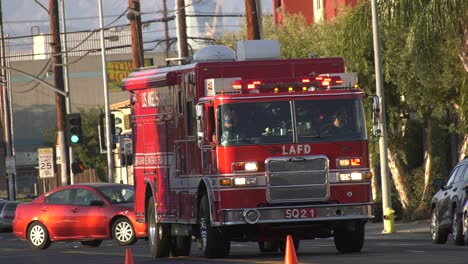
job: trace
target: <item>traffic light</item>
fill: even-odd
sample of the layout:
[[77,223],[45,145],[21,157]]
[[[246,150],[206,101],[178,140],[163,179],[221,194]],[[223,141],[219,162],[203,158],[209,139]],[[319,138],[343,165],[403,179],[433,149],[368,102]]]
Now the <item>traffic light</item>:
[[69,146],[75,145],[81,143],[82,139],[81,117],[81,113],[72,113],[66,115],[66,134],[68,145]]
[[115,127],[116,121],[115,116],[114,114],[110,114],[110,127],[111,135],[115,135],[116,133],[116,125]]
[[123,121],[121,117],[115,117],[115,115],[114,114],[115,119],[114,117],[114,129],[115,133],[113,134],[118,135],[122,134],[123,130]]
[[84,171],[84,164],[80,161],[75,160],[72,164],[72,171],[74,174],[81,173]]

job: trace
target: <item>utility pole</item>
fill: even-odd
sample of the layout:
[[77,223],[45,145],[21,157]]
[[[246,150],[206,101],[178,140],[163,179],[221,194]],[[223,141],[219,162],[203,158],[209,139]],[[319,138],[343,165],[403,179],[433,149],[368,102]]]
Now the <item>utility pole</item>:
[[[165,45],[165,58],[169,58],[169,53],[170,47],[169,36],[168,19],[167,0],[163,0],[163,17],[164,27]],[[167,61],[168,63],[169,65],[169,61]],[[167,66],[169,66],[168,64]]]
[[114,181],[114,163],[112,145],[112,136],[110,128],[111,124],[110,118],[111,118],[109,106],[108,80],[107,76],[106,57],[104,38],[104,24],[103,19],[102,0],[99,0],[99,14],[100,36],[101,53],[102,67],[103,81],[103,85],[105,104],[106,130],[105,128],[106,138],[107,157],[108,167],[108,181],[112,184]]
[[130,11],[127,16],[130,21],[131,32],[132,40],[132,50],[133,66],[135,69],[144,66],[144,53],[142,39],[141,17],[140,6],[140,0],[129,0],[129,7]]
[[7,66],[6,57],[5,34],[4,36],[3,23],[2,0],[0,0],[0,23],[1,45],[1,62],[2,68],[1,72],[2,78],[0,83],[2,90],[2,111],[3,115],[4,135],[6,151],[6,159],[10,164],[10,166],[14,165],[6,174],[8,178],[8,196],[9,200],[16,200],[15,175],[14,171],[16,171],[16,165],[14,161],[14,153],[12,136],[13,132],[12,123],[11,116],[12,118],[11,108],[10,106],[12,102],[10,101],[11,97],[11,91],[7,88],[10,87],[9,82],[10,81],[7,77],[7,72],[5,67]]
[[[64,84],[62,64],[61,45],[59,24],[58,17],[58,4],[57,0],[49,0],[50,28],[52,53],[52,57],[54,66],[54,77],[55,87],[60,90],[64,91]],[[59,148],[61,165],[61,185],[68,185],[68,175],[67,171],[68,167],[68,157],[66,149],[66,142],[64,132],[65,99],[65,98],[59,94],[55,94],[56,105],[57,121]]]
[[247,39],[250,40],[257,40],[261,39],[260,22],[261,17],[259,17],[259,13],[258,9],[257,0],[245,0],[245,9],[247,24]]
[[[63,34],[63,50],[62,54],[63,60],[64,82],[64,90],[66,94],[65,99],[66,114],[71,114],[71,104],[69,84],[68,63],[68,58],[67,35],[66,27],[65,10],[65,0],[61,0],[61,15],[62,13],[61,19]],[[74,184],[74,175],[71,169],[71,165],[74,160],[74,154],[73,149],[70,145],[68,148],[69,160],[68,158],[69,164],[68,169],[70,173],[70,184]]]
[[[383,233],[393,233],[393,221],[386,221],[386,212],[390,212],[393,211],[391,202],[390,179],[388,167],[387,137],[384,96],[382,76],[382,68],[380,46],[379,27],[378,23],[377,0],[371,0],[372,16],[373,40],[375,66],[376,82],[376,92],[380,102],[380,111],[379,111],[381,123],[381,136],[379,140],[380,160],[382,189],[382,203],[384,215],[384,228]],[[393,218],[393,212],[391,216]]]
[[185,1],[183,0],[176,0],[176,18],[177,32],[178,54],[179,65],[185,64],[186,61],[188,57],[187,35],[186,20],[185,5]]

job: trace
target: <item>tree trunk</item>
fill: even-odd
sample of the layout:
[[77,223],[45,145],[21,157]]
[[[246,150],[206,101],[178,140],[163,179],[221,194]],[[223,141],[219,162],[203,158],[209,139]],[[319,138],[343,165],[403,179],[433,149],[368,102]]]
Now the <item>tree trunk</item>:
[[423,219],[427,219],[429,217],[430,213],[429,207],[427,202],[432,197],[429,197],[430,193],[430,189],[432,182],[432,176],[431,178],[432,170],[432,121],[429,116],[426,120],[426,125],[424,141],[425,148],[424,159],[424,183],[423,190],[420,201],[418,207],[415,211],[412,216],[413,220]]
[[398,158],[396,153],[389,146],[388,153],[389,163],[389,167],[395,187],[400,199],[400,202],[405,213],[410,213],[408,211],[413,200],[414,200],[414,196],[412,191],[411,186],[407,178],[406,172],[401,162]]
[[466,157],[468,157],[468,134],[465,134],[462,141],[459,153],[460,153],[459,159],[460,161]]
[[459,56],[464,66],[465,71],[468,72],[468,24],[465,23],[464,27],[463,42],[460,52]]

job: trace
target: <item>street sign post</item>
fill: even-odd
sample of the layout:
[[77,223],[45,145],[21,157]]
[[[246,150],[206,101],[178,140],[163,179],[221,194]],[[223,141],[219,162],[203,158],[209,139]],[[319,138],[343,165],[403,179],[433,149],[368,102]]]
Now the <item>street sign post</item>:
[[39,148],[38,151],[39,171],[39,177],[42,178],[53,178],[55,175],[54,167],[53,148]]
[[133,150],[131,134],[126,135],[125,134],[121,135],[118,135],[119,144],[120,146],[119,151],[121,163],[122,166],[126,166],[131,165],[133,164],[132,159]]
[[6,165],[6,173],[11,174],[16,174],[16,162],[15,157],[11,156],[13,157],[6,157],[5,163]]

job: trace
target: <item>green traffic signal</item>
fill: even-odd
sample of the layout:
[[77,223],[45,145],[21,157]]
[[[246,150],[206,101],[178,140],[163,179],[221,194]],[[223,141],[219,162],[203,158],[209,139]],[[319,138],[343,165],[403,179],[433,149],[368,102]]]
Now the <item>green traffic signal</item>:
[[79,144],[80,139],[78,135],[71,135],[70,139],[71,143],[77,144],[78,142]]
[[69,146],[77,144],[81,142],[82,134],[81,121],[81,117],[80,113],[72,113],[66,115],[66,133],[67,141]]

